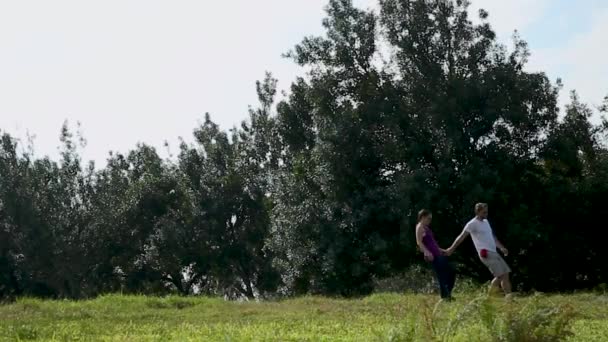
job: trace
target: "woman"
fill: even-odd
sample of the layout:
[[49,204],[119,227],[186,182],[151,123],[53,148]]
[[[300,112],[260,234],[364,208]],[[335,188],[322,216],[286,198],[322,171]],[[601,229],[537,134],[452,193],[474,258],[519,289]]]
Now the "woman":
[[432,214],[429,210],[423,209],[418,213],[418,223],[416,227],[416,240],[417,244],[424,255],[425,260],[432,263],[432,266],[436,274],[439,285],[441,298],[450,301],[452,300],[452,292],[455,282],[455,273],[444,250],[439,247],[429,226],[432,220]]

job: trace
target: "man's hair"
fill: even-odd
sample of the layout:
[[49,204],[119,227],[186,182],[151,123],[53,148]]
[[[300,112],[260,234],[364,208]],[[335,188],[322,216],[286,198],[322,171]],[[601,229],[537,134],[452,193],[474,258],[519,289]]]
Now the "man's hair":
[[475,213],[478,213],[483,210],[488,208],[488,204],[486,203],[477,203],[475,206]]
[[419,211],[418,216],[418,221],[420,221],[424,218],[429,216],[430,214],[431,216],[431,211],[426,209],[423,209]]

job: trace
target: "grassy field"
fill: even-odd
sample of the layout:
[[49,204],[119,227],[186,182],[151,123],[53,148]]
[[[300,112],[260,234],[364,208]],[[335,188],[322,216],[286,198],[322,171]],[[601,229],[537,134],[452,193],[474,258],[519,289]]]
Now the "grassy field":
[[593,294],[519,297],[510,301],[500,298],[489,299],[482,295],[463,295],[452,303],[439,303],[435,296],[414,295],[379,294],[362,299],[342,300],[311,297],[275,302],[226,302],[220,299],[198,298],[125,296],[113,295],[80,302],[21,299],[14,303],[0,306],[0,339],[10,341],[210,341],[557,341],[571,330],[572,334],[563,341],[608,341],[608,296]]

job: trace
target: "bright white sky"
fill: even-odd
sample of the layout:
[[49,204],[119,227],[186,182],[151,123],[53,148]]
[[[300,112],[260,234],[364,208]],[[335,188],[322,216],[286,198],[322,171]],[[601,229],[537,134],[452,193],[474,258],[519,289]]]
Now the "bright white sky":
[[[85,160],[94,159],[98,166],[103,166],[110,150],[126,152],[140,142],[152,144],[165,156],[163,142],[168,139],[175,153],[180,135],[190,141],[191,133],[207,111],[226,130],[246,119],[248,105],[256,105],[255,82],[270,70],[279,80],[279,89],[288,90],[290,82],[303,71],[281,56],[307,35],[320,34],[326,0],[237,0],[203,1],[109,0],[99,1],[61,0],[47,1],[22,0],[0,2],[0,129],[23,139],[29,134],[35,136],[36,154],[56,158],[61,124],[67,119],[73,129],[79,121],[88,144],[83,153]],[[608,4],[602,0],[476,0],[473,8],[483,7],[489,10],[491,20],[501,39],[506,42],[516,27],[532,49],[530,69],[547,71],[552,80],[562,76],[567,91],[573,88],[578,90],[583,100],[597,105],[608,92]],[[361,7],[375,7],[375,0],[354,0]]]

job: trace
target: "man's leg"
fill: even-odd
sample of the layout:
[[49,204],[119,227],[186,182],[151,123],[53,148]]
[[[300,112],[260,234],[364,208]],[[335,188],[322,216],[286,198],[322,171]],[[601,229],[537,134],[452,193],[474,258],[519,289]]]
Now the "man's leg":
[[491,282],[489,289],[489,294],[492,295],[493,295],[500,291],[501,284],[501,280],[499,277],[495,277]]
[[495,252],[489,254],[487,259],[483,261],[488,267],[495,277],[491,283],[490,289],[490,293],[496,290],[500,291],[501,287],[505,294],[505,295],[509,295],[511,292],[511,284],[509,278],[509,274],[511,271],[509,267],[501,256],[497,253],[493,253]]
[[505,295],[509,295],[511,292],[511,283],[509,277],[509,273],[506,273],[500,277],[500,284],[505,294]]

